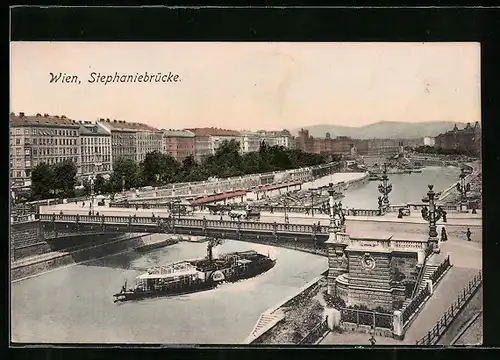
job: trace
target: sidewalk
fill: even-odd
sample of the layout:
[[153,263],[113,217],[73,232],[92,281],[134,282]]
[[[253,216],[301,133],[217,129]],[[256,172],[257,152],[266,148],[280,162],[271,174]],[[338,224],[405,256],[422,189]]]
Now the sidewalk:
[[478,269],[464,268],[453,266],[439,283],[433,294],[425,304],[421,311],[408,329],[405,335],[404,343],[411,345],[422,338],[428,331],[432,329],[443,315],[457,298],[461,292],[478,272]]

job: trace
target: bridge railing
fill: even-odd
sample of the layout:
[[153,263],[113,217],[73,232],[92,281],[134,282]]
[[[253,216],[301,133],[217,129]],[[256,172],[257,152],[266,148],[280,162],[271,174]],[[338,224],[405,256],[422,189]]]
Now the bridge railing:
[[104,224],[138,224],[153,225],[157,226],[161,221],[170,223],[174,226],[197,227],[228,229],[251,230],[257,230],[298,233],[327,234],[329,230],[329,226],[321,226],[309,224],[297,224],[275,223],[256,222],[221,220],[212,220],[192,218],[172,218],[119,216],[71,215],[40,214],[39,219],[43,222],[70,222]]
[[381,214],[379,210],[377,209],[348,209],[346,215],[351,216],[380,216]]

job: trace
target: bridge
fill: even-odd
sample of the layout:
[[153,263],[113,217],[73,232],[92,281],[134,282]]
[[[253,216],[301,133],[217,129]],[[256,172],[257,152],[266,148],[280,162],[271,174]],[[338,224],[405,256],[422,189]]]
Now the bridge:
[[224,238],[228,239],[295,245],[299,243],[320,246],[328,239],[330,227],[316,224],[291,224],[272,222],[254,222],[246,221],[214,220],[203,218],[143,217],[121,216],[109,216],[69,215],[41,214],[37,216],[44,234],[44,238],[50,238],[85,233],[105,232],[120,233],[165,233]]

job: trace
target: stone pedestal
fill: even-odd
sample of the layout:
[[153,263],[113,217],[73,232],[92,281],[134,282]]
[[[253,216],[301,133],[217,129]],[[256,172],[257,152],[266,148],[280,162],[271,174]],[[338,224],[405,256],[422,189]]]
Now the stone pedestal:
[[433,293],[433,285],[432,280],[426,280],[426,285],[430,295],[434,294]]
[[327,282],[328,280],[327,293],[330,295],[334,295],[335,285],[335,279],[340,275],[348,272],[348,261],[347,256],[345,252],[346,244],[341,243],[337,238],[337,234],[331,231],[329,238],[325,243],[327,247],[328,259],[328,264],[329,268]]
[[327,308],[324,312],[324,317],[327,318],[327,322],[329,330],[333,331],[336,327],[339,327],[341,319],[341,313],[339,310],[331,308]]
[[424,264],[425,256],[425,250],[419,250],[417,253],[417,266],[422,266]]
[[397,339],[398,340],[403,340],[405,335],[402,316],[402,312],[398,310],[393,312],[393,338]]

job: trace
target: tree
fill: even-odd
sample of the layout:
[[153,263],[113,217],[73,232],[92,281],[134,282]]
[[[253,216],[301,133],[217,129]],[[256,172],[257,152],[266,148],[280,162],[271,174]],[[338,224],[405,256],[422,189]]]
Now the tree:
[[32,196],[34,200],[47,199],[51,197],[51,192],[53,188],[54,175],[53,171],[51,167],[45,163],[39,163],[33,170],[31,174],[31,186]]
[[74,196],[74,188],[76,183],[76,179],[77,169],[75,164],[71,161],[66,161],[55,164],[53,170],[54,176],[53,183],[55,194],[61,197],[69,197]]
[[123,189],[129,189],[135,187],[139,185],[139,168],[137,164],[134,160],[127,158],[120,158],[113,164],[113,172],[111,180],[112,182],[112,187],[114,191],[119,191]]

